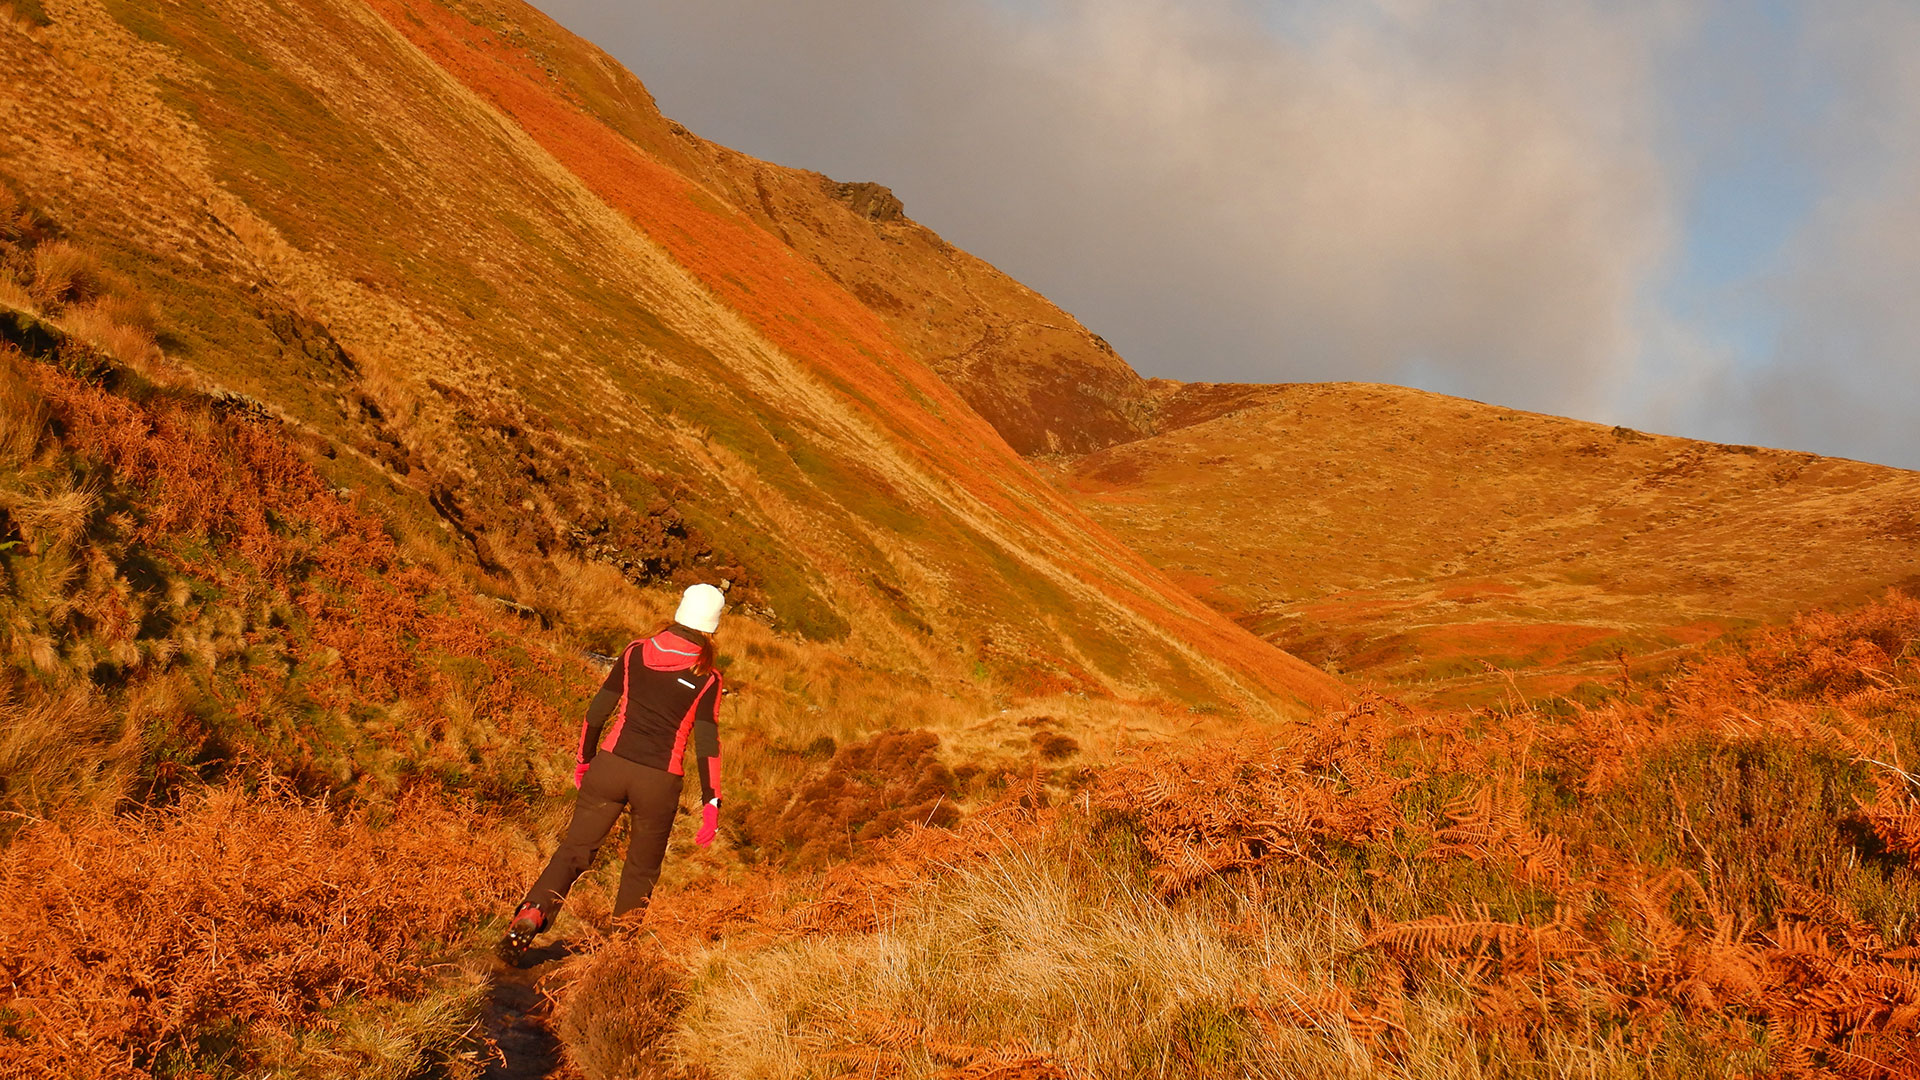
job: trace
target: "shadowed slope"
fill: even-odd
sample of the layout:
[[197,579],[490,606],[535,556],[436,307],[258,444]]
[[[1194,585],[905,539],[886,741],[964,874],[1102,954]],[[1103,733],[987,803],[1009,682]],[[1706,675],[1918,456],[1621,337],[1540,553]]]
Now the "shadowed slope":
[[1564,691],[1583,680],[1618,678],[1617,654],[1661,654],[1757,621],[1773,621],[1812,606],[1857,604],[1920,574],[1920,474],[1809,454],[1706,443],[1503,409],[1415,390],[1360,384],[1163,387],[1163,435],[1081,458],[1063,480],[1081,506],[1142,553],[1251,629],[1314,662],[1435,693],[1491,687],[1483,663],[1553,675],[1539,686]]

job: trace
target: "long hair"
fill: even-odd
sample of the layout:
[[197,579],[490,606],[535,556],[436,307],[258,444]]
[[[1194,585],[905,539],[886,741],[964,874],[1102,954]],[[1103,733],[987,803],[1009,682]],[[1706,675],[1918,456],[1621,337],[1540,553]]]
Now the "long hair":
[[678,636],[686,637],[698,646],[698,655],[693,666],[694,674],[703,676],[712,671],[715,665],[715,647],[711,634],[701,632],[674,622],[670,622],[656,631],[654,636],[669,631],[675,631]]

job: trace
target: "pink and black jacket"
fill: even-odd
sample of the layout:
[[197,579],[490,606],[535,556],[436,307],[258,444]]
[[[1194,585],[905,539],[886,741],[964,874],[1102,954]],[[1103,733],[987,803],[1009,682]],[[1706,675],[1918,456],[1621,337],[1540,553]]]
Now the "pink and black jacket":
[[695,672],[705,636],[675,623],[652,637],[632,642],[618,659],[589,706],[579,747],[578,761],[589,762],[598,750],[607,750],[631,761],[684,776],[684,756],[691,737],[704,803],[720,798],[720,753],[716,718],[723,683],[717,670],[699,676]]

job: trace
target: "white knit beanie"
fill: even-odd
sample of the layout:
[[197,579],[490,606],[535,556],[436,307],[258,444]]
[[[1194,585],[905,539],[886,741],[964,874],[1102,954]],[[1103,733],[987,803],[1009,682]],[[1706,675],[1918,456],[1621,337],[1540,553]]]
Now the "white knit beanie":
[[702,583],[691,586],[685,590],[673,620],[687,628],[707,633],[716,632],[725,597],[720,590],[711,585]]

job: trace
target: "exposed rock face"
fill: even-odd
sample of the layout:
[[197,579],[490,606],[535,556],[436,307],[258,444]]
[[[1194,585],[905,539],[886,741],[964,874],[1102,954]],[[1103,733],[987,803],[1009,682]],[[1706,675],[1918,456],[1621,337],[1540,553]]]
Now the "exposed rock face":
[[902,220],[905,216],[903,204],[889,188],[873,182],[828,182],[825,187],[829,197],[844,203],[857,215],[874,222],[892,222]]

